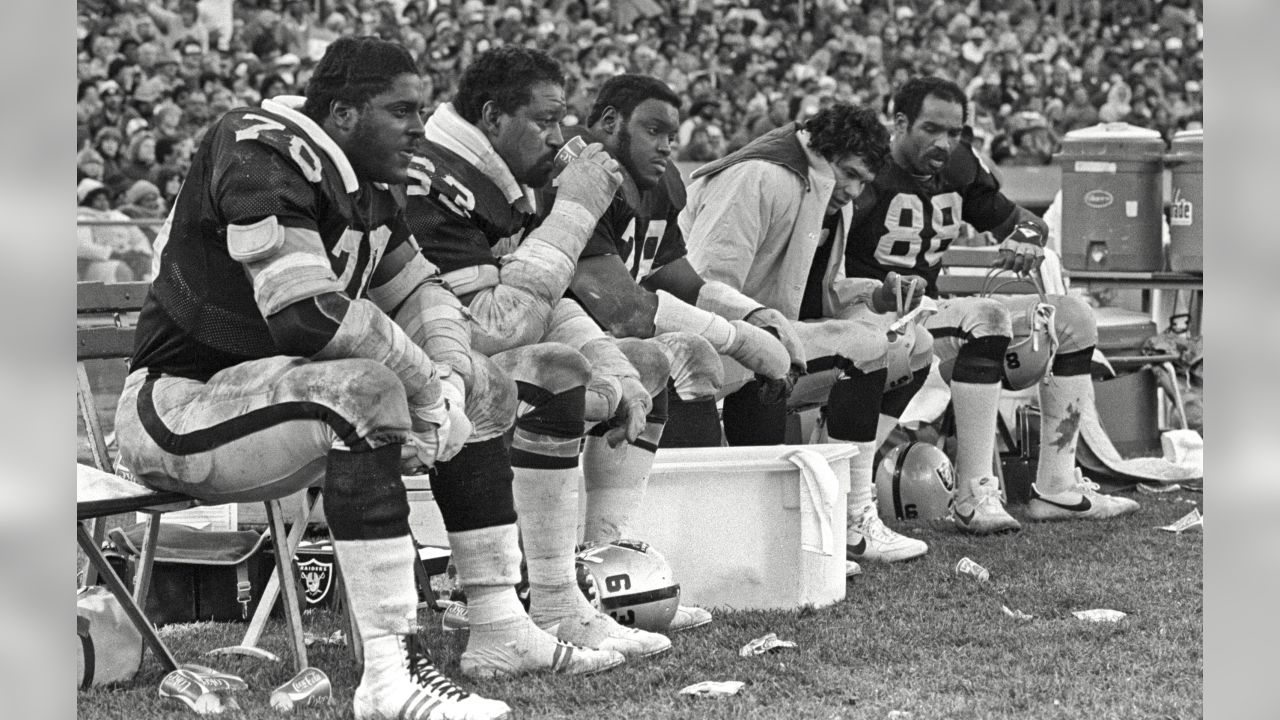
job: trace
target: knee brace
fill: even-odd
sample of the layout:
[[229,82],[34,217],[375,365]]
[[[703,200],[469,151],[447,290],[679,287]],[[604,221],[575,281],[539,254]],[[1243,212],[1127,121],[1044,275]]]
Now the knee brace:
[[900,418],[910,401],[922,388],[928,377],[930,370],[927,364],[923,369],[918,369],[913,372],[911,381],[903,385],[888,391],[882,396],[880,414]]
[[1057,376],[1087,375],[1091,373],[1093,349],[1095,348],[1091,347],[1067,353],[1060,353],[1055,356],[1052,366],[1052,373]]
[[513,471],[504,438],[497,437],[486,441],[470,443],[449,461],[438,463],[434,470],[431,484],[433,495],[442,515],[447,532],[458,532],[512,524],[516,522],[512,491]]
[[874,440],[881,407],[881,400],[888,370],[883,368],[868,373],[849,367],[837,378],[830,391],[826,410],[828,435],[833,439],[854,442],[862,442]]
[[401,443],[392,443],[367,452],[352,452],[334,449],[329,452],[324,486],[325,516],[334,538],[341,540],[368,540],[400,537],[409,535],[409,507],[399,468]]
[[970,339],[961,346],[956,359],[952,380],[962,382],[977,384],[999,383],[1003,377],[1004,369],[1003,360],[1011,338],[1007,336],[984,336]]

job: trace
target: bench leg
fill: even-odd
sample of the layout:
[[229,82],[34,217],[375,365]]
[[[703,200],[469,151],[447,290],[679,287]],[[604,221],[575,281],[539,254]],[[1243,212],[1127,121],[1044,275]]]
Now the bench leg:
[[173,655],[159,637],[154,627],[145,616],[128,589],[114,572],[94,541],[81,522],[77,522],[77,542],[109,590],[120,602],[127,615],[142,635],[146,646],[150,648],[167,673],[177,669],[177,663]]

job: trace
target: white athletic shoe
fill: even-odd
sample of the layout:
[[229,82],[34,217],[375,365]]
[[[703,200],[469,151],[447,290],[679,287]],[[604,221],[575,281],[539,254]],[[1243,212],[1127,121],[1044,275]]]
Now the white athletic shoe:
[[710,612],[700,607],[679,605],[668,628],[668,632],[678,632],[692,629],[710,624],[713,618]]
[[472,631],[467,647],[460,656],[460,666],[463,674],[470,678],[518,677],[529,674],[591,675],[614,668],[626,662],[624,656],[616,651],[583,647],[558,640],[552,635],[539,628],[525,616],[512,636],[488,640]]
[[593,609],[576,618],[565,618],[543,629],[565,642],[601,650],[615,651],[628,659],[650,657],[670,650],[672,646],[670,639],[663,635],[620,625],[610,617]]
[[848,523],[847,559],[858,561],[876,561],[890,563],[908,560],[919,557],[927,553],[928,547],[925,542],[896,533],[883,524],[874,505],[867,505]]
[[861,566],[855,561],[851,560],[846,560],[846,570],[845,574],[847,578],[863,574]]
[[1139,510],[1140,504],[1132,499],[1110,495],[1100,494],[1098,485],[1082,475],[1080,468],[1075,468],[1076,483],[1071,489],[1051,495],[1040,494],[1032,485],[1031,498],[1028,503],[1027,514],[1029,518],[1038,521],[1048,521],[1086,519],[1104,519],[1131,514]]
[[[382,636],[365,644],[365,661],[383,664],[387,661],[395,662],[395,650],[399,651],[398,667],[385,667],[376,685],[371,686],[362,680],[353,697],[354,716],[358,720],[499,720],[511,717],[511,708],[504,702],[484,698],[461,689],[436,669],[417,635]],[[399,649],[389,646],[398,643]]]
[[999,533],[1015,532],[1021,529],[1019,522],[1007,513],[1002,503],[997,481],[993,475],[977,478],[959,479],[952,497],[950,518],[958,528],[965,532],[980,535]]

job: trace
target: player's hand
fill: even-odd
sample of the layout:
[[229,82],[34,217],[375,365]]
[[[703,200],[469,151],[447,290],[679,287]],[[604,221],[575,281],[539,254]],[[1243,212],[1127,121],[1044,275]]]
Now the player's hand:
[[730,321],[735,330],[735,336],[723,352],[750,370],[771,380],[784,379],[791,368],[791,356],[780,340],[770,333],[744,320]]
[[473,427],[465,412],[465,400],[462,390],[454,383],[441,381],[442,393],[438,402],[429,405],[411,406],[410,411],[412,426],[412,441],[417,459],[424,468],[432,468],[437,461],[447,461],[459,452],[472,433]]
[[622,395],[618,404],[618,410],[611,422],[613,427],[603,435],[610,447],[616,447],[625,441],[630,442],[638,438],[645,428],[648,415],[652,409],[652,396],[637,379],[623,376],[620,380]]
[[789,398],[800,375],[794,368],[782,379],[771,379],[758,374],[754,377],[758,384],[757,399],[761,404],[772,405],[784,401]]
[[567,164],[558,177],[557,201],[563,199],[582,205],[598,219],[610,204],[615,193],[624,180],[619,163],[597,142],[586,146],[578,156]]
[[1010,270],[1019,275],[1028,275],[1038,270],[1044,259],[1044,237],[1038,226],[1031,222],[1025,221],[1017,224],[1012,232],[998,247],[998,256],[992,266]]
[[803,345],[791,322],[786,319],[781,312],[775,309],[766,307],[761,307],[749,313],[744,319],[756,327],[769,331],[781,342],[789,355],[792,373],[799,375],[803,375],[807,366],[807,359]]
[[910,311],[920,304],[928,282],[924,278],[913,275],[903,275],[890,270],[883,281],[881,286],[871,294],[871,306],[874,311],[881,314],[892,312],[902,314]]

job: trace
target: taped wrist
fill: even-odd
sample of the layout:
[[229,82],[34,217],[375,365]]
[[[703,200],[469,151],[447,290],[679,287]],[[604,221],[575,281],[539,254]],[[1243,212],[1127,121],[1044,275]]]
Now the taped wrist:
[[329,451],[324,485],[325,517],[334,538],[338,540],[362,540],[385,539],[408,536],[410,532],[407,496],[399,471],[401,443],[392,443],[367,452],[353,452],[336,449]]
[[586,207],[561,195],[557,198],[548,215],[537,228],[535,228],[523,242],[522,246],[532,240],[543,242],[566,256],[570,263],[576,264],[578,258],[590,238],[598,220],[598,214],[594,214]]
[[394,319],[413,342],[423,349],[433,361],[446,363],[468,383],[474,376],[470,351],[470,328],[460,301],[448,288],[437,280],[416,286],[401,302],[395,312]]
[[742,320],[753,311],[762,307],[762,303],[754,300],[741,292],[722,282],[713,280],[705,282],[699,292],[696,302],[696,307],[730,320]]
[[656,294],[658,298],[658,306],[654,316],[655,334],[661,334],[673,332],[689,332],[699,335],[708,340],[718,353],[726,353],[736,339],[737,331],[730,322],[723,317],[706,309],[690,305],[664,290],[658,290]]
[[439,401],[440,389],[434,364],[428,354],[413,341],[410,336],[367,299],[347,300],[345,313],[335,334],[313,357],[320,360],[329,359],[360,358],[376,360],[391,369],[403,383],[411,403],[415,405],[429,405]]

